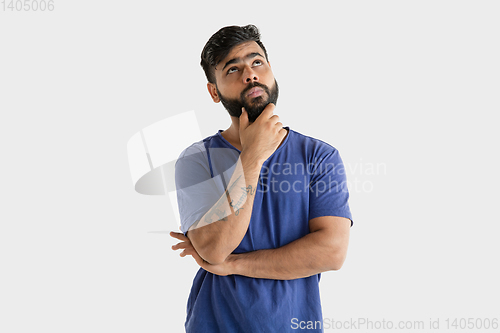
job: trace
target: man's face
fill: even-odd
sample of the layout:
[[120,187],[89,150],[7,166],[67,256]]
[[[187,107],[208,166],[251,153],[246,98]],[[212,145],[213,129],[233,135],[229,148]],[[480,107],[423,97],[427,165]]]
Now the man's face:
[[270,103],[276,104],[279,91],[278,85],[271,70],[270,64],[266,61],[264,53],[257,43],[251,41],[235,46],[230,52],[226,58],[217,65],[215,70],[216,84],[208,84],[210,94],[216,103],[220,100],[231,116],[236,117],[240,117],[242,107],[244,107],[248,114],[250,122],[253,122],[262,112],[266,106]]

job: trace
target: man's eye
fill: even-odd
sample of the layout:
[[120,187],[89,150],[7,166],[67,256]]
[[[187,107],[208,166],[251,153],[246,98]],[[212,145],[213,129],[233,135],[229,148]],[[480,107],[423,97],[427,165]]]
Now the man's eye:
[[262,65],[262,61],[260,60],[255,60],[253,64],[256,66],[258,66]]
[[230,74],[238,70],[236,67],[234,67],[230,68],[227,72],[227,74]]

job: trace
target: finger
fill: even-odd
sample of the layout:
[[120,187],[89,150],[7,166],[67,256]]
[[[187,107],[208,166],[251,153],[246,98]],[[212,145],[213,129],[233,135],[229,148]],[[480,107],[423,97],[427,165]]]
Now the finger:
[[275,123],[279,122],[279,116],[277,115],[272,115],[269,119],[271,123]]
[[172,246],[172,250],[185,249],[189,247],[193,247],[192,246],[190,242],[181,242],[183,243],[179,243]]
[[186,249],[184,249],[180,254],[181,257],[186,257],[184,256],[189,255],[194,256],[195,252],[194,249],[190,248]]
[[275,109],[275,104],[271,103],[269,103],[265,108],[261,114],[258,118],[264,119],[266,120],[272,117]]
[[247,128],[249,125],[248,114],[244,108],[243,106],[242,111],[242,112],[239,118],[239,120],[240,130]]

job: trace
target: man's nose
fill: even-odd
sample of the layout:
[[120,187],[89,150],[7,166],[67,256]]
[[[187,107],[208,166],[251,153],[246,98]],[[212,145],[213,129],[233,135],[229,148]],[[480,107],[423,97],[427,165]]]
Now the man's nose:
[[254,81],[258,81],[259,79],[257,75],[253,70],[251,67],[247,66],[244,71],[243,79],[245,84],[246,84],[250,83]]

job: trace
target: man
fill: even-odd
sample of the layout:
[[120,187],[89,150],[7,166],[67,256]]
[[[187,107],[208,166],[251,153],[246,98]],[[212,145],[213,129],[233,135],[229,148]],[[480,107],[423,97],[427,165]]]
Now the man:
[[176,181],[182,233],[171,232],[171,236],[181,240],[173,249],[183,249],[181,256],[191,255],[201,267],[194,280],[188,301],[186,327],[186,332],[287,332],[306,327],[311,332],[322,332],[322,316],[319,289],[320,272],[339,269],[345,260],[352,221],[349,205],[344,168],[338,151],[327,143],[301,134],[283,126],[274,112],[278,94],[278,85],[272,72],[267,53],[256,27],[249,25],[243,27],[233,26],[222,28],[209,39],[202,52],[201,64],[208,79],[207,89],[214,102],[222,102],[230,115],[232,123],[229,128],[190,146],[181,155],[176,164]]

